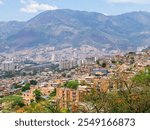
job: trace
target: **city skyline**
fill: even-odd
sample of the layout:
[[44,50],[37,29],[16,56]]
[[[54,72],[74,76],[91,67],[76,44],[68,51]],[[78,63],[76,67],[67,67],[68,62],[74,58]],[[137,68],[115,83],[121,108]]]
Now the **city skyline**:
[[79,0],[0,0],[0,10],[1,8],[0,17],[0,21],[10,21],[14,20],[21,21],[26,21],[40,13],[47,10],[63,9],[82,10],[82,11],[97,12],[102,13],[106,15],[115,15],[122,14],[127,12],[138,11],[145,11],[149,12],[150,10],[149,8],[150,4],[150,0],[105,0],[81,0],[83,1]]

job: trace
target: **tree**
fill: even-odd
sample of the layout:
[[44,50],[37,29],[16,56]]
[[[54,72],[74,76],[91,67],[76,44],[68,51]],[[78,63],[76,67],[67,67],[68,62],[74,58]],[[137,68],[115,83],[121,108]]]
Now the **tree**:
[[145,70],[146,71],[141,71],[136,75],[132,78],[132,80],[135,84],[139,86],[143,86],[150,87],[150,67],[146,67]]
[[81,107],[80,105],[80,108],[82,108],[82,110],[80,109],[79,111],[89,112],[98,113],[104,112],[108,112],[108,97],[107,93],[103,92],[96,92],[93,88],[90,93],[85,96],[84,101],[86,104],[85,104]]
[[150,81],[149,76],[149,68],[146,68],[146,70],[142,72],[140,72],[136,75],[133,78],[129,79],[127,74],[119,72],[115,78],[114,80],[112,77],[111,81],[116,82],[115,85],[115,87],[116,91],[111,91],[108,93],[101,92],[97,92],[94,90],[90,91],[92,92],[86,96],[85,100],[86,106],[85,104],[79,107],[81,111],[88,112],[102,112],[127,113],[143,113],[150,112],[150,89],[149,85]]
[[22,86],[15,83],[14,82],[13,87],[16,89],[23,87]]
[[41,91],[37,89],[33,92],[34,94],[37,102],[38,101],[41,99],[42,92],[41,94]]
[[79,83],[76,79],[76,81],[74,81],[72,85],[72,89],[77,89],[79,85]]
[[69,81],[66,85],[66,87],[73,89],[77,89],[79,85],[79,83],[76,79],[75,81]]
[[30,83],[32,85],[37,85],[37,81],[35,80],[31,80]]
[[55,103],[49,102],[46,104],[46,107],[50,113],[61,113],[61,108],[60,110],[59,103],[60,103],[59,100],[58,101],[57,99]]
[[52,98],[56,96],[56,89],[54,89],[54,91],[50,93],[49,97]]
[[121,82],[121,86],[119,90],[116,95],[113,95],[112,93],[110,100],[109,99],[110,109],[111,107],[110,112],[124,112],[139,113],[150,112],[150,91],[149,82],[150,80],[148,80],[149,78],[149,73],[147,70],[145,74],[144,70],[143,72],[140,72],[131,79],[125,80],[127,79],[123,76],[116,76],[120,78],[116,79],[120,82]]
[[23,92],[27,90],[30,90],[30,84],[28,82],[26,85],[22,87],[22,90]]
[[103,69],[104,68],[108,65],[104,62],[102,64]]

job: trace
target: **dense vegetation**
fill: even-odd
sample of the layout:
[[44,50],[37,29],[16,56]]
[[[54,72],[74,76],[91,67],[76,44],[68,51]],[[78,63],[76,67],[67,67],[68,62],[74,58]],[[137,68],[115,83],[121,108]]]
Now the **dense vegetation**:
[[0,100],[0,104],[4,103],[5,105],[4,110],[3,108],[3,112],[12,112],[18,110],[16,109],[20,109],[20,108],[25,106],[23,102],[23,98],[22,97],[13,95],[14,96],[8,96],[4,97],[1,99]]
[[150,112],[150,68],[146,68],[145,71],[142,71],[140,72],[136,75],[129,81],[126,80],[125,75],[119,76],[118,75],[118,80],[121,84],[119,85],[122,85],[118,87],[122,88],[114,94],[114,92],[107,93],[103,92],[97,92],[93,90],[92,90],[90,94],[86,96],[85,100],[86,104],[83,108],[83,106],[78,107],[81,109],[78,111],[87,112],[104,112],[127,113],[145,113]]

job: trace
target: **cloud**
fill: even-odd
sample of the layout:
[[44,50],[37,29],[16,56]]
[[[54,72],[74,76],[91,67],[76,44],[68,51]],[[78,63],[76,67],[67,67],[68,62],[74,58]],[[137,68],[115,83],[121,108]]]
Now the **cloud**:
[[38,3],[37,1],[33,0],[20,0],[20,3],[24,5],[25,6],[20,9],[21,12],[32,13],[36,13],[40,11],[53,10],[59,9],[55,6],[52,6],[48,4],[42,3]]
[[141,4],[145,4],[150,3],[150,0],[108,0],[109,2],[114,3],[128,3]]

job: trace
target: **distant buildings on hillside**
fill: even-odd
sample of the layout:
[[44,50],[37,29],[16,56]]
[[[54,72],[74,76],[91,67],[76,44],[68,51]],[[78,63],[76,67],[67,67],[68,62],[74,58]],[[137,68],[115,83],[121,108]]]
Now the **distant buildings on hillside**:
[[4,71],[14,71],[15,69],[15,63],[12,61],[3,61],[1,65],[1,70]]
[[59,64],[59,70],[68,70],[78,66],[86,65],[90,65],[95,64],[96,60],[96,57],[87,57],[89,58],[82,59],[78,59],[68,60],[60,61]]

